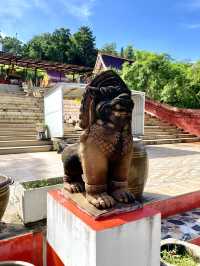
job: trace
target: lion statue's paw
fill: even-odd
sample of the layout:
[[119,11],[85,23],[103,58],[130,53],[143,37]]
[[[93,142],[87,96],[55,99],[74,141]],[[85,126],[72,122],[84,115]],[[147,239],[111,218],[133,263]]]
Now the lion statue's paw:
[[115,204],[115,200],[105,192],[104,193],[92,194],[93,195],[86,193],[86,197],[89,203],[90,203],[96,207],[96,208],[101,209],[105,209],[112,208]]
[[64,184],[64,188],[71,193],[80,193],[85,191],[85,187],[83,182],[72,182],[68,183],[70,182],[65,182]]
[[128,191],[120,190],[121,189],[117,190],[116,190],[111,193],[112,197],[117,201],[123,203],[131,203],[135,202],[135,198],[133,194],[134,193],[132,193]]

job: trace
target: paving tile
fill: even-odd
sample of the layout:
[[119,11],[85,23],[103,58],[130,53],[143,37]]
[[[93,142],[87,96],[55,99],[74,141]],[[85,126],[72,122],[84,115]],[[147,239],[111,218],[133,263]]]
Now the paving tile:
[[172,216],[162,220],[161,229],[161,235],[162,239],[173,238],[186,241],[189,240],[194,239],[200,236],[200,208],[198,208],[187,212],[183,213]]

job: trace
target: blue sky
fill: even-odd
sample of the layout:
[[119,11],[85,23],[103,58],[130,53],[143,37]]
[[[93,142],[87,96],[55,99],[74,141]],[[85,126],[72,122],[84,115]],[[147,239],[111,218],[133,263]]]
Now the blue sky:
[[5,34],[14,36],[17,32],[19,38],[24,41],[28,40],[34,35],[44,32],[52,32],[55,28],[62,27],[70,28],[72,32],[76,31],[81,25],[87,25],[91,27],[96,37],[97,48],[109,42],[117,42],[118,49],[129,44],[133,44],[136,48],[159,52],[165,52],[177,59],[189,59],[193,60],[200,59],[200,0],[123,0],[61,0],[0,0],[0,31]]

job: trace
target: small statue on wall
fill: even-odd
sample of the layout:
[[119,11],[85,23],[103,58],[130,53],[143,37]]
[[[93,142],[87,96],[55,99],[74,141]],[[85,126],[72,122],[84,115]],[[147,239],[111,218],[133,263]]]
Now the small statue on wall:
[[85,192],[86,198],[90,204],[94,205],[97,209],[105,209],[113,207],[116,202],[126,203],[130,203],[134,202],[134,195],[128,189],[128,177],[131,163],[133,148],[133,140],[131,130],[132,111],[134,106],[131,96],[131,92],[121,78],[113,70],[109,70],[97,75],[86,88],[81,104],[80,115],[80,127],[84,130],[80,138],[80,143],[71,145],[65,148],[62,155],[62,159],[65,173],[64,180],[64,188],[71,193]]

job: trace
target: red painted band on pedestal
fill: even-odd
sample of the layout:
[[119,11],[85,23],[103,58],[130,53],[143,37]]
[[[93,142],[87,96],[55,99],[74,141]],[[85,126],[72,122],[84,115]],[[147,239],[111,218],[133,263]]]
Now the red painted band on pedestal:
[[74,203],[65,197],[64,196],[61,190],[53,190],[55,191],[50,191],[48,194],[56,201],[71,212],[94,230],[99,231],[122,225],[127,223],[130,222],[149,217],[153,216],[159,213],[158,211],[151,208],[152,207],[145,206],[144,208],[134,211],[131,212],[114,215],[106,218],[102,218],[101,220],[94,220],[94,218],[78,208]]

